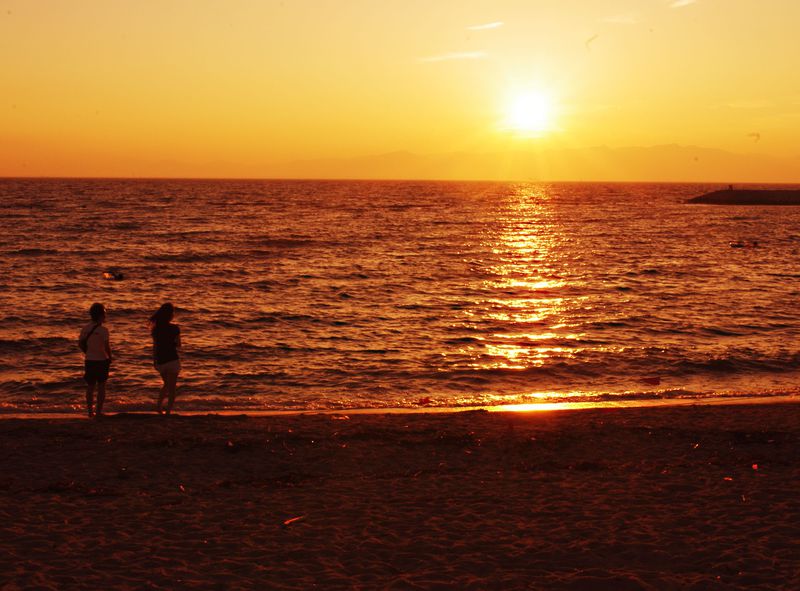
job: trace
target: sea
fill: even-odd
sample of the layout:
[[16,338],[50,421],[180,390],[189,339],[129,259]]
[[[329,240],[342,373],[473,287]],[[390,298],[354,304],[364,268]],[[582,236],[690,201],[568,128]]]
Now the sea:
[[685,184],[313,181],[0,179],[0,414],[79,412],[84,405],[83,360],[76,341],[93,302],[105,303],[114,356],[105,410],[112,412],[153,410],[161,380],[152,365],[148,317],[164,302],[173,302],[184,341],[176,411],[244,411],[454,408],[545,403],[629,402],[795,396],[800,392],[800,207],[689,205],[685,200],[721,186]]

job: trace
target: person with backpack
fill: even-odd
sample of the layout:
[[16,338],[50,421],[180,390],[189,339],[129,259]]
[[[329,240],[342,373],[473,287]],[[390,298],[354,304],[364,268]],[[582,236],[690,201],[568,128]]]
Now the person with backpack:
[[[108,329],[103,324],[106,317],[106,311],[104,305],[99,303],[93,303],[89,310],[91,321],[81,331],[78,342],[79,347],[85,355],[85,366],[84,378],[87,384],[86,395],[87,412],[90,418],[96,415],[101,417],[106,391],[106,383],[112,358]],[[95,411],[93,401],[95,384],[97,384],[97,402]]]

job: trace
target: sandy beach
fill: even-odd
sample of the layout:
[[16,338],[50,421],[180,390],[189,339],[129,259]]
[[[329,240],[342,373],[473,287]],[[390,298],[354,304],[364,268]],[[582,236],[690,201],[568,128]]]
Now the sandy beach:
[[655,589],[800,589],[800,404],[604,409],[530,413],[491,413],[480,411],[447,414],[301,415],[266,417],[171,417],[118,415],[99,420],[8,419],[0,421],[0,589],[25,589],[561,589],[588,591]]

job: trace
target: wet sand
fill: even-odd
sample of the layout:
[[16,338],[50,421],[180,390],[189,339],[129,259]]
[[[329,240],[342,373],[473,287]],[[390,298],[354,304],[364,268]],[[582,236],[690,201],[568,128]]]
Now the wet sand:
[[14,419],[0,420],[0,589],[562,589],[579,590],[694,589],[799,589],[800,577],[800,404],[573,410],[532,413],[373,414],[254,417],[171,417],[120,415],[97,421]]

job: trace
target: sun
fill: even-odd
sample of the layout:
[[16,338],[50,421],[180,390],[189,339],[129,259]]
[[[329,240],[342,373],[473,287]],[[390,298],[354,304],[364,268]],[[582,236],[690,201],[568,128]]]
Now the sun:
[[551,96],[541,91],[528,91],[513,96],[507,106],[504,128],[508,130],[527,135],[541,135],[554,129],[554,104]]

